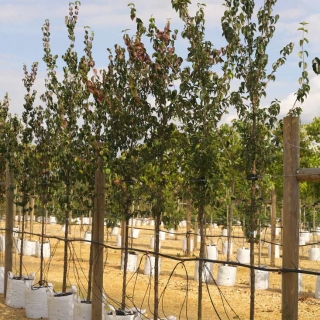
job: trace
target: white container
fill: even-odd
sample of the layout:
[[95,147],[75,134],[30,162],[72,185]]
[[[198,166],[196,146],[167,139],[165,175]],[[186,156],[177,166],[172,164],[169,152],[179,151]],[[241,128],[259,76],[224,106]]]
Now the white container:
[[309,249],[309,260],[312,261],[317,261],[319,260],[320,262],[320,248],[316,247],[313,247]]
[[[207,282],[205,283],[212,282],[213,282],[213,269],[214,263],[208,262],[204,262],[202,266],[202,282]],[[195,261],[195,266],[194,279],[195,281],[199,281],[199,261]]]
[[86,225],[90,225],[90,218],[88,217],[83,217],[83,224]]
[[317,227],[315,231],[316,231],[316,235],[318,235],[319,237],[320,233],[320,227]]
[[298,293],[301,293],[303,288],[303,275],[302,273],[298,273]]
[[92,236],[92,235],[91,231],[88,231],[84,233],[84,241],[85,239],[84,243],[87,244],[91,244]]
[[[280,248],[279,244],[275,244],[274,246],[275,254],[275,258],[279,258],[280,256]],[[268,257],[271,258],[271,246],[273,245],[269,244],[268,247]]]
[[134,218],[130,218],[129,221],[129,225],[130,227],[134,227],[135,226],[135,222],[136,222]]
[[[73,320],[91,320],[92,314],[92,303],[86,303],[86,301],[79,301],[76,299],[75,298],[74,305]],[[103,315],[104,311],[104,309],[102,313]]]
[[5,250],[5,236],[1,234],[0,235],[0,252],[4,252]]
[[161,231],[160,230],[159,235],[160,240],[165,240],[166,238],[166,232],[165,231]]
[[306,243],[304,239],[301,239],[299,236],[299,246],[305,246]]
[[[184,238],[182,242],[182,250],[183,252],[187,252],[187,238]],[[190,252],[193,252],[194,248],[194,239],[190,238]]]
[[19,233],[19,227],[14,227],[13,230],[13,237],[17,238]]
[[249,264],[250,262],[250,249],[244,248],[238,248],[237,251],[237,259],[239,262],[240,263],[245,264]]
[[315,293],[315,297],[316,299],[320,299],[320,276],[317,276],[316,284]]
[[213,228],[215,229],[219,228],[218,227],[217,223],[213,223]]
[[64,232],[65,232],[66,225],[65,227],[65,225],[61,225],[61,231]]
[[38,286],[33,286],[30,281],[26,281],[25,284],[25,304],[26,316],[27,318],[36,319],[48,318],[48,312],[47,297],[46,292],[49,285],[49,287],[53,288],[52,284],[48,284],[48,286]]
[[218,250],[216,245],[207,245],[206,248],[206,253],[207,253],[206,255],[207,259],[212,260],[217,260],[218,258]]
[[23,254],[27,256],[31,256],[36,254],[36,242],[34,241],[30,241],[25,239],[24,242],[23,250]]
[[306,230],[300,230],[300,238],[303,240],[305,240],[305,243],[309,243],[310,241],[310,232]]
[[[74,303],[73,320],[91,320],[92,318],[92,302],[91,300],[88,304],[86,300],[81,300],[80,296],[77,296],[75,293],[74,298]],[[105,318],[105,311],[106,297],[103,293],[102,296],[102,320],[106,319]]]
[[151,227],[155,226],[155,221],[154,220],[150,220],[149,224]]
[[187,222],[185,221],[187,220],[182,220],[181,222],[180,220],[179,226],[182,228],[186,227]]
[[3,294],[4,292],[4,272],[5,268],[4,267],[0,267],[0,294]]
[[132,228],[131,231],[131,238],[136,239],[138,239],[140,231],[140,229],[138,229]]
[[[152,236],[150,238],[150,248],[154,250],[155,248],[155,238],[156,237]],[[159,251],[161,248],[161,242],[159,239]]]
[[228,230],[224,228],[223,230],[222,228],[222,236],[228,236]]
[[[264,270],[255,270],[255,289],[260,290],[265,290],[269,288],[269,272]],[[250,282],[250,277],[249,279],[249,284]]]
[[32,286],[34,280],[34,275],[32,274],[28,277],[22,277],[22,279],[21,279],[17,277],[13,276],[12,272],[8,272],[7,285],[6,298],[5,302],[7,306],[14,308],[25,308],[25,282],[30,282]]
[[111,234],[112,235],[117,235],[119,232],[119,227],[115,226],[116,227],[113,227]]
[[121,247],[121,244],[122,238],[120,234],[118,234],[116,238],[116,246]]
[[140,227],[142,223],[140,219],[136,219],[135,224],[136,227]]
[[168,230],[168,236],[170,237],[174,237],[175,236],[175,232],[174,228],[172,228]]
[[236,281],[236,276],[237,268],[232,266],[224,265],[219,265],[218,270],[217,279],[216,281],[217,285],[230,286],[234,286]]
[[[127,271],[130,272],[135,272],[137,269],[138,258],[138,254],[132,254],[128,253],[127,267]],[[121,270],[124,270],[124,259],[125,253],[123,253],[122,256],[121,266]]]
[[49,320],[73,320],[74,306],[74,297],[76,289],[73,285],[70,292],[62,293],[54,293],[52,289],[48,287],[47,292],[48,317]]
[[[43,245],[43,258],[49,258],[51,256],[50,247],[50,242],[44,242]],[[36,251],[35,255],[39,258],[41,257],[41,244],[40,242],[36,242]]]
[[147,226],[148,224],[148,220],[147,219],[143,219],[142,222],[142,226]]
[[[155,272],[155,257],[153,256],[146,255],[144,270],[144,274],[147,275],[154,276]],[[159,256],[158,265],[158,271],[160,275],[161,265],[161,259]]]
[[56,217],[54,216],[50,216],[49,218],[49,222],[52,226],[53,225],[57,223]]
[[[227,241],[223,241],[222,244],[222,253],[223,255],[227,255],[228,246],[228,242]],[[230,245],[230,255],[234,254],[233,253],[233,242],[231,242]]]

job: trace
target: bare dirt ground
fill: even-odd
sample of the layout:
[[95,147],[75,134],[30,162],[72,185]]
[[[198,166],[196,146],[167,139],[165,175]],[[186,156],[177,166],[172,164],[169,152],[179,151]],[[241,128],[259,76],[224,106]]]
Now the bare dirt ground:
[[[197,319],[198,291],[198,282],[194,280],[195,261],[182,262],[162,256],[159,288],[161,297],[160,302],[160,313],[161,317],[173,315],[180,319]],[[244,267],[237,267],[236,285],[232,287],[224,286],[218,286],[213,282],[203,284],[203,319],[249,319],[250,294],[249,281],[249,269]],[[153,278],[143,273],[145,261],[145,253],[150,252],[150,238],[154,233],[153,228],[141,226],[139,238],[130,240],[133,248],[140,249],[138,260],[139,267],[136,273],[128,272],[127,299],[126,303],[130,308],[134,304],[138,307],[146,310],[147,317],[153,319],[152,313],[153,305]],[[120,251],[116,244],[116,235],[111,236],[109,231],[105,238],[105,244],[111,246],[104,251],[105,266],[104,271],[104,290],[107,297],[107,303],[119,308],[121,302],[123,273],[120,267]],[[274,272],[269,272],[269,290],[256,290],[255,297],[255,319],[281,319],[281,274]],[[68,284],[77,286],[79,292],[82,297],[86,298],[88,272],[89,250],[90,245],[81,241],[71,241],[69,248],[69,259]],[[320,317],[320,300],[314,298],[316,283],[316,276],[304,274],[302,280],[302,290],[299,296],[299,320],[316,319]],[[63,242],[56,239],[50,239],[52,257],[45,261],[44,279],[53,284],[56,292],[61,291],[63,264]],[[177,258],[183,258],[182,243],[186,232],[185,228],[179,228],[174,236],[166,235],[166,240],[162,240],[160,253]],[[4,296],[0,294],[0,319],[14,319],[21,320],[26,319],[24,309],[15,309],[5,306]],[[32,256],[23,256],[23,275],[36,272],[36,282],[39,281],[39,275],[40,259]],[[320,262],[314,261],[309,261],[308,253],[309,246],[300,247],[300,268],[319,272]],[[221,247],[222,241],[221,228],[207,230],[207,234],[214,236],[211,241],[217,243],[219,251],[218,259],[224,261],[226,257],[222,254]],[[84,239],[84,232],[91,229],[86,225],[81,231],[80,225],[72,226],[70,238]],[[45,233],[50,236],[64,237],[60,225],[48,225]],[[235,237],[232,257],[231,261],[236,261],[237,247],[249,247],[245,240]],[[268,255],[267,245],[263,243],[260,264],[267,266],[271,265]],[[14,254],[14,273],[18,275],[19,261],[19,255]],[[233,236],[242,236],[241,227],[234,227]],[[33,233],[40,233],[40,224],[34,223]],[[214,263],[213,278],[217,277],[218,264]],[[281,267],[281,257],[276,260],[276,267]],[[268,240],[269,236],[268,232],[261,238]],[[195,248],[194,255],[198,255],[199,251]],[[40,238],[33,236],[32,241]],[[316,242],[320,240],[318,235]],[[258,254],[256,260],[258,265]]]

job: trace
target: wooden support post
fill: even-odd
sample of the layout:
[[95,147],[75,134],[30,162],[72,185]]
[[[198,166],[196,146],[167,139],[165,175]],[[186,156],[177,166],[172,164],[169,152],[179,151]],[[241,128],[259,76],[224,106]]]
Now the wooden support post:
[[271,202],[272,200],[271,209],[271,259],[270,264],[273,268],[275,265],[275,250],[276,232],[276,194],[275,190],[272,190],[271,198],[272,197]]
[[189,257],[191,256],[191,201],[189,198],[186,202],[186,222],[187,240],[187,247],[186,256]]
[[[300,196],[299,183],[296,177],[296,173],[299,168],[300,157],[299,142],[299,117],[288,116],[284,118],[283,128],[284,136],[284,143],[283,147],[284,153],[284,163],[283,212],[283,268],[298,269],[299,265],[299,202]],[[294,272],[283,272],[282,277],[282,320],[298,320],[298,273]]]
[[105,196],[105,176],[102,170],[103,162],[101,157],[99,157],[98,162],[98,168],[95,174],[95,195],[93,220],[92,233],[92,270],[93,274],[92,291],[92,312],[91,319],[102,319],[102,305],[101,301],[103,301],[102,292],[103,294],[103,257],[104,225]]
[[14,179],[13,174],[10,170],[8,163],[7,162],[6,169],[6,189],[7,187],[6,194],[6,221],[5,226],[6,224],[5,237],[5,259],[4,282],[4,297],[6,297],[7,279],[8,272],[12,270],[12,258],[13,236],[13,218],[14,196]]
[[34,197],[31,197],[29,201],[29,207],[31,208],[30,215],[30,239],[32,239],[33,230],[34,214]]

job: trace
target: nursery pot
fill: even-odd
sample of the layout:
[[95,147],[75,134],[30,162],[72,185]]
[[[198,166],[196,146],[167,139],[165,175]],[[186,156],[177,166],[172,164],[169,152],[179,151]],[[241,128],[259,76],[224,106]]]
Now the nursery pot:
[[140,229],[138,229],[132,228],[131,231],[131,236],[132,238],[137,239],[139,237]]
[[312,261],[316,261],[320,260],[320,248],[317,247],[313,247],[309,249],[309,260]]
[[25,308],[25,286],[26,286],[25,282],[30,282],[32,286],[34,279],[34,275],[30,275],[29,277],[24,277],[20,278],[20,277],[13,276],[12,272],[8,273],[6,296],[6,300],[5,302],[7,306],[14,308]]
[[[137,270],[138,254],[134,253],[128,253],[127,270],[129,272],[135,272]],[[121,266],[121,270],[124,270],[124,261],[125,253],[123,253],[122,256]]]
[[[182,242],[182,248],[183,252],[186,252],[187,250],[187,238],[184,238]],[[190,252],[193,252],[194,248],[194,239],[192,238],[190,238]]]
[[5,270],[4,272],[5,268],[4,267],[0,267],[0,294],[3,294],[4,292],[4,274]]
[[[275,258],[279,258],[280,256],[280,248],[279,244],[275,244],[274,246],[275,252]],[[273,245],[269,244],[268,249],[268,257],[271,258],[271,246]]]
[[250,249],[244,248],[238,248],[237,251],[237,259],[239,262],[240,263],[245,264],[249,264],[250,262]]
[[[213,268],[214,264],[210,262],[204,262],[202,266],[202,282],[207,282],[205,283],[212,282],[213,280]],[[195,261],[195,266],[194,279],[195,281],[199,281],[199,261]]]
[[217,279],[216,281],[217,285],[230,286],[234,286],[236,281],[236,276],[237,268],[233,266],[225,265],[219,265],[218,270]]
[[62,293],[54,293],[52,288],[48,287],[47,292],[48,315],[48,320],[73,320],[74,308],[74,297],[76,289],[73,285],[70,292]]
[[[222,244],[222,253],[223,255],[227,255],[228,246],[228,242],[227,241],[223,241]],[[233,252],[233,242],[231,242],[230,245],[230,256]]]
[[[49,258],[51,256],[50,249],[50,242],[44,242],[43,245],[43,257],[45,258]],[[40,242],[36,242],[36,256],[39,257],[41,256],[41,248],[42,244]]]
[[52,288],[52,284],[48,284],[48,286],[41,285],[35,286],[29,281],[25,281],[25,303],[26,317],[31,319],[48,318],[48,309],[46,292],[49,286]]
[[217,260],[218,258],[218,250],[216,245],[207,245],[206,247],[207,259],[212,260]]
[[[155,270],[155,257],[153,256],[146,255],[144,270],[144,274],[147,275],[154,276]],[[158,267],[159,273],[160,275],[161,263],[161,258],[159,257],[158,263]]]
[[320,276],[317,276],[316,285],[315,293],[315,297],[316,299],[320,299]]
[[[260,290],[264,290],[269,288],[269,272],[264,270],[259,270],[255,269],[255,289]],[[249,284],[250,282],[251,278],[249,276]]]

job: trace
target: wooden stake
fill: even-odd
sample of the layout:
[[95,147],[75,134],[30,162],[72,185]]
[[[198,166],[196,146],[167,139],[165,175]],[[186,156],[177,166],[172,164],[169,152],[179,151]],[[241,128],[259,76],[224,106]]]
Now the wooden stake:
[[[300,157],[299,142],[299,117],[289,116],[284,118],[283,128],[284,134],[284,163],[283,212],[283,268],[288,268],[297,270],[299,267],[299,202],[300,196],[299,183],[296,177],[296,173],[299,168]],[[282,320],[298,320],[298,273],[294,272],[284,272],[282,275]]]
[[276,194],[275,190],[272,190],[271,197],[272,197],[271,212],[271,258],[270,265],[274,267],[275,265],[275,250],[276,232]]
[[13,218],[14,196],[14,180],[13,173],[10,171],[8,163],[6,165],[6,189],[7,187],[6,194],[6,219],[5,242],[5,260],[4,283],[4,297],[6,297],[7,279],[8,272],[12,270],[12,258],[13,236]]
[[98,168],[95,174],[95,194],[94,209],[92,232],[92,259],[93,263],[92,268],[93,273],[92,292],[92,319],[102,319],[102,305],[101,301],[103,301],[102,295],[103,291],[103,257],[104,225],[105,196],[105,176],[102,170],[103,161],[101,157],[99,157],[98,162]]

